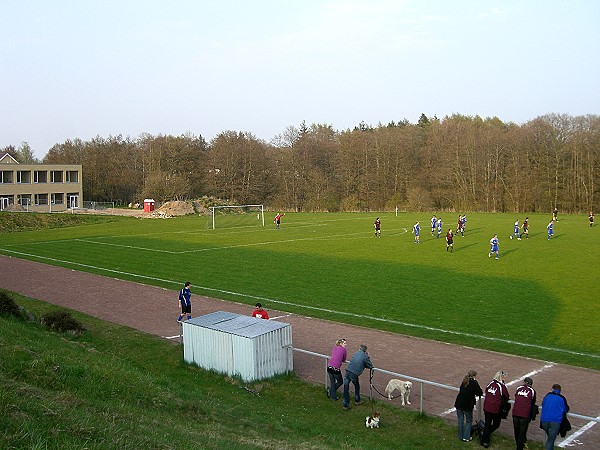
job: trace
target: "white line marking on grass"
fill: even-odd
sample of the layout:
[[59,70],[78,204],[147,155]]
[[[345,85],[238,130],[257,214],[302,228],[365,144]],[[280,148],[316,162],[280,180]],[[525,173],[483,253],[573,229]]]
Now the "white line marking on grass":
[[[192,283],[196,289],[227,294],[234,296],[243,297],[270,303],[285,305],[350,317],[370,320],[398,325],[446,334],[479,339],[494,342],[504,343],[512,345],[557,352],[600,359],[600,354],[595,354],[580,352],[564,349],[520,342],[507,339],[497,338],[458,331],[442,329],[424,325],[411,323],[360,314],[340,311],[288,302],[255,295],[245,294],[216,288],[212,288]],[[181,282],[143,275],[120,271],[106,268],[68,261],[11,250],[4,248],[6,252],[42,260],[54,261],[59,263],[81,267],[143,279],[162,282],[170,284],[179,285]]]
[[[571,434],[561,442],[555,445],[562,448],[565,447],[570,446],[575,442],[577,438],[597,424],[598,423],[594,421],[590,421],[579,429]],[[597,416],[596,419],[600,419],[600,416]]]

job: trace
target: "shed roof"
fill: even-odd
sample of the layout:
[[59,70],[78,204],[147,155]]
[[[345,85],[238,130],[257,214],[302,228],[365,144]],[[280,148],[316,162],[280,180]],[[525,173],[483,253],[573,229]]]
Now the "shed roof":
[[275,321],[256,318],[223,311],[218,311],[206,315],[187,320],[185,324],[195,325],[244,337],[253,338],[291,325]]

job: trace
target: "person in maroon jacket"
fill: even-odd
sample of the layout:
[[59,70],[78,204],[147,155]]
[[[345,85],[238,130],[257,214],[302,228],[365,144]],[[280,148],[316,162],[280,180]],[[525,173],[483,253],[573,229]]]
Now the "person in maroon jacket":
[[490,438],[492,433],[499,428],[501,421],[501,411],[503,400],[508,403],[509,397],[509,393],[504,381],[508,373],[502,370],[497,372],[492,381],[487,386],[484,392],[485,397],[483,406],[485,421],[484,430],[480,442],[484,448],[488,448],[490,444]]
[[525,377],[523,381],[525,383],[516,389],[514,404],[512,409],[514,433],[517,450],[524,450],[527,440],[527,433],[529,424],[531,420],[531,415],[532,407],[536,401],[536,391],[532,388],[533,380],[529,377]]

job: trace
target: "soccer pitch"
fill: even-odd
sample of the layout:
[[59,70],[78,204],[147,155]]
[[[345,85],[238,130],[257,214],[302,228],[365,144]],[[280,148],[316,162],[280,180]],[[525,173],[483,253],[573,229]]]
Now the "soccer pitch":
[[[525,214],[468,214],[465,236],[455,235],[453,253],[447,252],[444,236],[449,227],[456,231],[458,213],[441,213],[444,230],[439,238],[430,236],[430,213],[369,213],[286,213],[279,231],[268,221],[265,227],[206,229],[206,217],[190,216],[165,220],[153,219],[117,218],[114,222],[51,230],[3,234],[0,246],[2,254],[172,289],[175,309],[177,291],[185,281],[192,281],[192,293],[253,304],[260,300],[267,309],[274,309],[481,348],[600,369],[600,303],[597,296],[599,269],[600,230],[589,226],[585,215],[560,215],[550,242],[545,231],[551,215],[529,214],[530,239],[510,240],[515,220],[523,221]],[[500,259],[488,258],[489,241],[495,232],[499,235]],[[412,228],[417,220],[421,223],[421,243],[415,245]],[[382,219],[381,238],[375,238],[373,223],[377,215]],[[203,313],[200,300],[193,303],[195,316]]]

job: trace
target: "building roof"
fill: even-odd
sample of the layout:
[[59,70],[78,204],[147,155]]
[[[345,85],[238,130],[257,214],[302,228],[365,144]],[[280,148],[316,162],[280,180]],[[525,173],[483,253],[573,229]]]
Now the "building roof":
[[19,164],[19,162],[7,152],[3,151],[0,151],[0,163],[11,164]]

